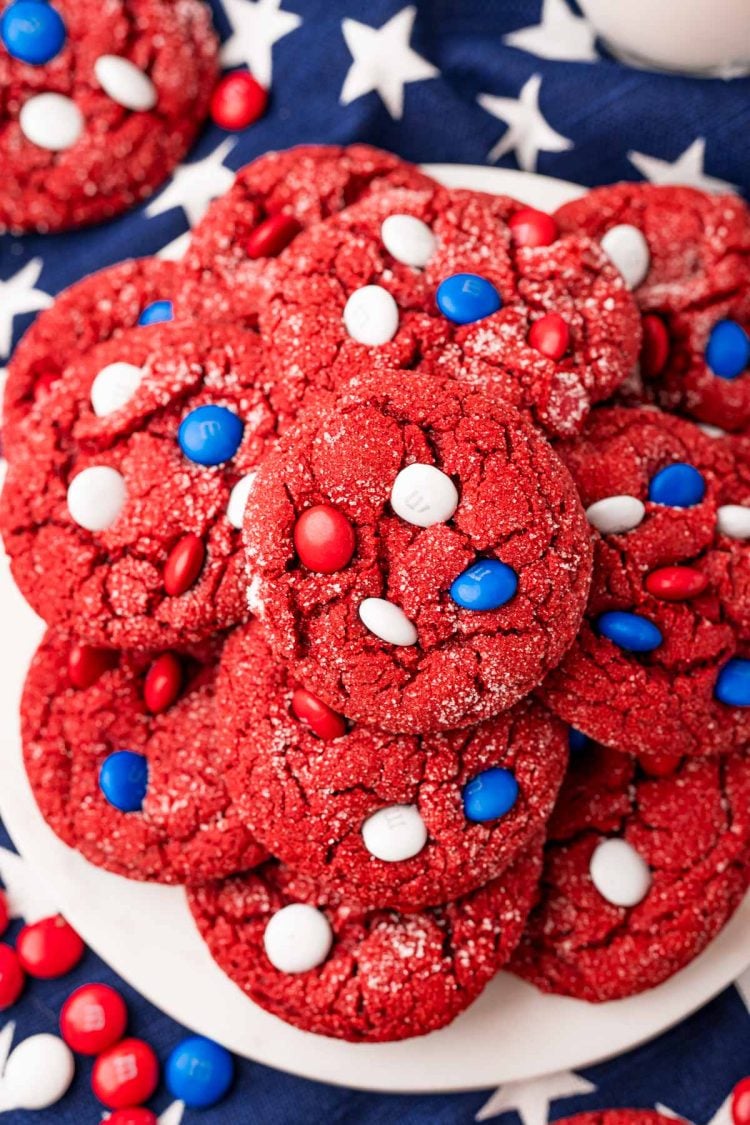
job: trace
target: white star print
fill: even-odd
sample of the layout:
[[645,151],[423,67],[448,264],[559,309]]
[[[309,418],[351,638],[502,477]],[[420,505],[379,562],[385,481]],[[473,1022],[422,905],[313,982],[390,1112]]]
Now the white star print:
[[595,1091],[596,1086],[571,1071],[566,1071],[525,1082],[508,1083],[500,1087],[480,1109],[475,1117],[475,1121],[482,1122],[508,1111],[514,1110],[519,1116],[523,1125],[547,1125],[550,1104],[558,1100]]
[[736,982],[737,989],[749,1013],[750,1013],[750,969],[744,972]]
[[347,105],[358,98],[376,90],[393,119],[400,120],[403,115],[404,88],[406,84],[439,76],[439,69],[411,49],[410,40],[416,15],[416,7],[408,5],[378,29],[349,18],[342,20],[342,33],[353,59],[340,94],[340,104]]
[[576,15],[563,0],[543,0],[540,23],[519,29],[504,36],[503,40],[505,44],[528,52],[542,58],[571,61],[593,61],[598,58],[594,47],[595,33],[593,28],[585,18]]
[[22,857],[7,849],[0,847],[0,878],[4,886],[10,914],[12,918],[20,918],[30,924],[58,913],[59,908],[51,894],[49,886],[40,878],[35,869],[28,864]]
[[489,113],[508,124],[508,129],[488,154],[488,160],[494,162],[511,151],[515,151],[518,164],[524,171],[534,172],[539,151],[560,152],[574,147],[572,141],[553,130],[543,116],[539,108],[539,96],[542,80],[541,74],[534,74],[523,86],[517,99],[501,97],[489,94],[480,94],[476,101]]
[[177,207],[181,207],[191,228],[199,221],[211,200],[222,194],[230,188],[234,180],[235,173],[224,166],[224,161],[235,146],[235,138],[226,138],[215,150],[202,160],[183,164],[178,167],[167,186],[146,208],[146,216],[155,217]]
[[157,251],[156,256],[162,260],[177,261],[183,257],[186,251],[190,241],[190,232],[186,231],[181,234]]
[[13,335],[13,321],[15,316],[30,312],[35,312],[48,307],[53,303],[52,297],[40,289],[35,288],[43,267],[43,259],[34,258],[12,277],[0,282],[0,355],[6,357],[10,355]]
[[705,137],[698,137],[673,163],[634,150],[627,154],[630,161],[647,180],[655,184],[686,185],[712,192],[733,191],[737,190],[736,185],[704,173],[705,145]]
[[733,1125],[733,1117],[731,1110],[732,1095],[730,1094],[718,1109],[716,1113],[706,1125]]
[[245,64],[260,84],[267,88],[272,84],[272,51],[274,44],[299,27],[303,22],[300,16],[295,13],[280,10],[281,0],[224,0],[223,7],[232,27],[233,33],[222,48],[222,63],[228,67]]

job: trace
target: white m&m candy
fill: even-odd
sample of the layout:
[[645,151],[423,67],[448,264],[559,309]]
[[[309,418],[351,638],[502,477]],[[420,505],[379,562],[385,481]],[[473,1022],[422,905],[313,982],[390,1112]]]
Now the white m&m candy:
[[409,805],[394,805],[382,809],[370,816],[362,825],[362,837],[366,848],[374,857],[387,862],[399,862],[417,855],[423,848],[427,840],[427,829],[417,807]]
[[390,501],[394,512],[407,522],[420,527],[427,527],[450,520],[456,509],[459,499],[458,492],[451,478],[433,465],[414,463],[399,472],[393,485]]
[[651,875],[649,867],[633,846],[623,839],[613,838],[602,841],[595,850],[590,861],[590,876],[598,892],[611,904],[623,907],[634,907],[645,898],[651,886]]
[[589,523],[603,534],[621,534],[634,529],[642,522],[646,513],[645,505],[638,498],[628,495],[618,495],[604,498],[591,504],[586,510],[586,515]]
[[349,336],[358,342],[370,346],[380,346],[390,341],[397,333],[399,321],[399,312],[395,300],[387,290],[378,285],[368,285],[354,291],[346,302],[343,315],[344,323]]
[[290,974],[306,972],[322,964],[328,955],[333,942],[333,932],[326,916],[319,910],[307,904],[295,903],[283,907],[271,917],[264,931],[264,946],[266,954],[274,967],[281,972]]
[[90,394],[92,406],[95,414],[101,418],[120,409],[130,400],[140,384],[144,373],[141,368],[126,362],[116,362],[106,366],[99,371],[92,384]]
[[82,134],[84,127],[84,119],[78,106],[67,96],[55,93],[43,93],[30,98],[23,106],[19,115],[19,123],[21,131],[28,140],[39,147],[52,151],[62,151],[69,148],[76,143]]
[[426,265],[436,250],[437,240],[429,226],[421,220],[407,214],[397,214],[386,217],[381,227],[381,236],[384,246],[395,259],[404,264],[419,268]]
[[399,607],[385,599],[379,598],[368,598],[363,600],[359,607],[359,617],[368,630],[385,642],[402,647],[411,646],[417,642],[417,631],[414,625]]
[[2,1083],[3,1109],[43,1110],[53,1105],[65,1095],[74,1077],[75,1067],[73,1055],[63,1040],[51,1034],[41,1033],[23,1040],[13,1051],[7,1060]]
[[734,504],[719,506],[717,513],[717,529],[720,534],[736,539],[743,540],[750,539],[750,507]]
[[256,472],[250,472],[241,478],[232,488],[227,507],[227,517],[231,525],[238,530],[242,529],[246,505],[256,476]]
[[97,80],[107,95],[114,101],[125,108],[134,111],[147,111],[153,109],[157,101],[157,92],[152,80],[129,60],[115,55],[102,55],[94,63],[94,72]]
[[629,224],[619,224],[609,229],[601,240],[601,246],[612,263],[622,275],[628,288],[632,290],[638,287],[647,275],[650,264],[650,253],[645,237],[638,228]]
[[101,531],[111,526],[117,519],[124,505],[126,497],[126,489],[124,479],[116,469],[108,466],[91,466],[78,474],[69,485],[67,492],[67,503],[69,514],[75,523],[89,531]]

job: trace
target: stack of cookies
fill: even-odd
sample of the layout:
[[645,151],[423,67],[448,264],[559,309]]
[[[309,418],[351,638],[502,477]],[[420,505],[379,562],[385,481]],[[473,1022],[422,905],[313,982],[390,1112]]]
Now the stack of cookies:
[[4,441],[9,461],[0,518],[17,585],[50,628],[29,672],[22,708],[25,765],[42,814],[60,838],[92,862],[129,878],[184,884],[198,928],[219,965],[257,1004],[302,1029],[357,1041],[395,1040],[443,1027],[505,967],[542,989],[596,1002],[624,997],[656,985],[689,963],[728,922],[750,882],[750,218],[741,201],[680,188],[628,185],[596,189],[551,217],[509,198],[443,188],[411,165],[366,146],[271,153],[245,168],[197,227],[182,262],[128,261],[81,281],[40,315],[15,352],[6,387]]

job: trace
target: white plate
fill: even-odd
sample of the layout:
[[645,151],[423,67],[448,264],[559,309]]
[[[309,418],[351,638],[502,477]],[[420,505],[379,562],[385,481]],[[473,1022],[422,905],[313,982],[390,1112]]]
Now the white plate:
[[[580,1068],[630,1048],[679,1021],[731,983],[750,962],[750,897],[720,937],[691,966],[659,988],[628,1000],[596,1006],[564,998],[545,996],[511,976],[499,975],[480,999],[449,1027],[426,1037],[390,1045],[352,1045],[300,1032],[257,1008],[215,967],[195,929],[182,890],[129,882],[93,867],[57,840],[37,812],[22,766],[17,722],[18,704],[25,669],[43,629],[13,587],[4,559],[0,571],[0,613],[5,641],[0,654],[0,711],[6,722],[0,766],[0,813],[21,854],[48,879],[59,907],[91,947],[144,996],[181,1023],[251,1059],[316,1080],[381,1091],[437,1092],[486,1087],[562,1070]],[[581,192],[575,185],[510,171],[442,165],[429,169],[447,183],[514,195],[534,205],[552,208]]]

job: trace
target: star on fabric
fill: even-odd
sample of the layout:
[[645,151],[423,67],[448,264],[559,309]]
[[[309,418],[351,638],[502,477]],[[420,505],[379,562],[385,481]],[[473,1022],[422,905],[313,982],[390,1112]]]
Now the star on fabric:
[[515,30],[503,37],[503,43],[543,58],[561,61],[595,61],[598,57],[594,46],[595,32],[591,24],[584,18],[575,14],[563,0],[543,0],[540,23]]
[[281,0],[223,0],[223,8],[232,28],[232,34],[222,48],[222,63],[228,67],[246,65],[260,84],[267,88],[272,84],[272,52],[274,44],[298,28],[304,22],[298,14],[280,10]]
[[183,210],[190,227],[194,227],[203,215],[211,200],[221,195],[230,188],[236,174],[224,166],[224,161],[235,146],[237,139],[227,138],[204,159],[179,165],[167,187],[146,207],[146,215],[152,218],[178,207]]
[[485,93],[478,96],[477,101],[487,112],[508,124],[508,129],[488,154],[488,160],[494,162],[510,152],[515,152],[518,165],[525,171],[534,173],[539,151],[560,152],[573,147],[573,142],[555,131],[546,121],[539,108],[539,97],[542,81],[541,74],[534,74],[523,86],[517,99],[501,97]]
[[712,192],[733,191],[737,190],[737,186],[731,183],[704,173],[705,147],[705,137],[699,137],[672,162],[633,150],[628,153],[628,159],[645,178],[653,184],[686,185]]
[[190,241],[191,236],[190,231],[185,231],[167,244],[157,251],[156,256],[162,260],[173,261],[179,261],[184,256]]
[[440,70],[410,48],[410,41],[417,9],[411,4],[400,11],[378,29],[349,18],[342,19],[342,32],[353,61],[347,73],[340,95],[340,104],[347,105],[360,97],[373,91],[378,93],[392,118],[399,120],[403,117],[404,88],[406,84],[439,76]]
[[480,1109],[475,1117],[475,1122],[482,1122],[509,1111],[515,1111],[521,1119],[522,1125],[547,1125],[550,1105],[554,1101],[593,1092],[597,1088],[593,1084],[571,1071],[565,1071],[524,1082],[506,1083],[498,1088],[490,1098]]
[[53,298],[36,286],[44,264],[42,258],[34,258],[12,277],[0,282],[0,356],[7,357],[11,353],[13,334],[13,321],[15,316],[44,309],[52,304]]
[[30,924],[58,913],[59,907],[55,901],[47,883],[42,881],[35,869],[22,857],[7,849],[0,847],[0,878],[4,886],[9,910],[11,917],[21,919]]

